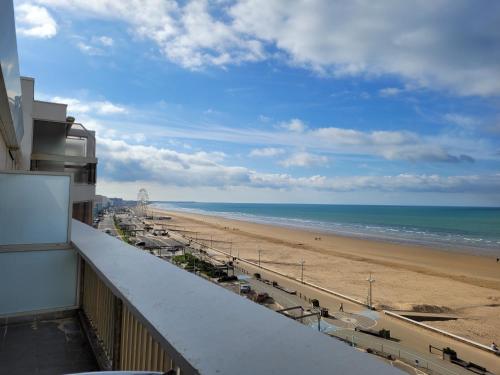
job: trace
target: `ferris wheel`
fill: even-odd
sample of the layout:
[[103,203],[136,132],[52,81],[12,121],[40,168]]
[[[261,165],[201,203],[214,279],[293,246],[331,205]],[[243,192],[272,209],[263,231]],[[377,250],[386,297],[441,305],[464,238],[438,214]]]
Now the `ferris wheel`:
[[141,188],[138,193],[137,198],[137,209],[139,214],[143,216],[147,216],[147,207],[149,203],[149,196],[147,191],[145,188]]

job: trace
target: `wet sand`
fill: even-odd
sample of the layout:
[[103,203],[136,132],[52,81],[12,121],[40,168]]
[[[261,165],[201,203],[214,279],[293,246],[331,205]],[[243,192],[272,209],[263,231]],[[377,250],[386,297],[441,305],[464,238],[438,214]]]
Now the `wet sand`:
[[301,272],[300,261],[305,260],[304,276],[305,280],[362,300],[367,298],[368,284],[366,280],[371,272],[375,282],[373,286],[373,301],[376,308],[436,312],[440,311],[458,315],[460,320],[426,323],[487,345],[500,341],[500,265],[494,257],[477,256],[431,248],[346,237],[305,230],[226,219],[213,216],[167,211],[161,211],[173,218],[165,223],[169,227],[221,250],[230,251],[236,256],[257,262],[259,255],[263,265],[298,278]]

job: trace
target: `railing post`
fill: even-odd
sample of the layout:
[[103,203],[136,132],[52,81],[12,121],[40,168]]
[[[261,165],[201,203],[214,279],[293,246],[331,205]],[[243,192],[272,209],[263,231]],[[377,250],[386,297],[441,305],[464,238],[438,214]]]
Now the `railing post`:
[[113,349],[112,370],[121,370],[120,366],[121,360],[121,347],[122,325],[122,317],[123,307],[121,299],[115,296],[114,295],[113,328]]
[[78,256],[79,260],[79,287],[78,304],[79,308],[83,309],[84,294],[85,284],[85,261],[82,256]]

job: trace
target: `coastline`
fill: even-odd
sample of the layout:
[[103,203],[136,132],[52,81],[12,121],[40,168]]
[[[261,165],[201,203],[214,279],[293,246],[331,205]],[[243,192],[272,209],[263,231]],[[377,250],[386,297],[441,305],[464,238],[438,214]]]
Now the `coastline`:
[[396,310],[433,309],[453,312],[462,318],[454,321],[432,322],[434,326],[486,344],[499,339],[500,333],[500,266],[493,257],[467,254],[435,248],[350,237],[316,231],[263,224],[221,217],[154,208],[158,212],[172,217],[172,221],[166,224],[178,230],[223,250],[230,250],[242,258],[256,261],[261,249],[261,261],[271,268],[298,277],[300,272],[298,265],[303,259],[305,263],[304,279],[359,299],[366,299],[366,279],[371,271],[376,281],[374,291],[374,302],[377,307]]
[[[500,239],[482,238],[477,234],[453,233],[453,230],[444,232],[429,231],[424,228],[416,228],[410,224],[395,226],[378,224],[358,223],[347,223],[332,221],[324,221],[308,218],[272,216],[235,211],[212,211],[201,208],[190,208],[172,205],[160,202],[151,206],[156,209],[177,212],[181,214],[190,214],[217,217],[230,220],[234,220],[301,230],[329,235],[403,245],[417,246],[437,250],[474,255],[500,257]],[[459,207],[463,209],[475,209],[475,207]],[[399,208],[404,208],[404,206],[395,206]],[[447,209],[451,207],[437,207]],[[413,205],[408,208],[415,208]],[[490,208],[495,210],[498,208]]]

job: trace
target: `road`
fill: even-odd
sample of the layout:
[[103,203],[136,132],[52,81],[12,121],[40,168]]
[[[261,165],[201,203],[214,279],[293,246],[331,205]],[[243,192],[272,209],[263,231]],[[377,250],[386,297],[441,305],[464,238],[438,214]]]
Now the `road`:
[[113,221],[113,216],[110,214],[106,214],[99,223],[98,225],[98,229],[104,232],[106,232],[106,230],[109,230],[109,234],[115,236],[119,236]]

